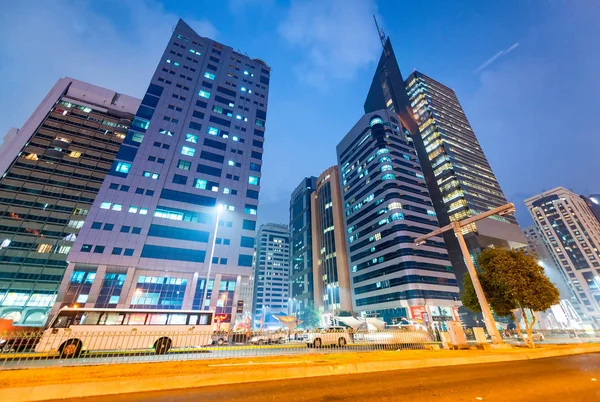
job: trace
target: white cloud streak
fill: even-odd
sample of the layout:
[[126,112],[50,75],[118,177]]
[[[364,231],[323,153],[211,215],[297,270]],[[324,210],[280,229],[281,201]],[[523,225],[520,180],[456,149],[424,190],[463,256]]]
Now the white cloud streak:
[[377,33],[371,16],[377,13],[377,6],[374,0],[333,0],[323,1],[319,0],[301,1],[294,0],[279,27],[279,32],[290,45],[301,50],[304,56],[300,58],[296,71],[300,79],[310,85],[322,88],[328,87],[333,79],[342,80],[352,80],[358,71],[378,58],[380,50]]
[[478,73],[482,71],[493,63],[499,58],[506,55],[516,49],[519,45],[519,43],[517,42],[508,48],[500,51],[493,56],[487,60],[474,70],[474,73]]

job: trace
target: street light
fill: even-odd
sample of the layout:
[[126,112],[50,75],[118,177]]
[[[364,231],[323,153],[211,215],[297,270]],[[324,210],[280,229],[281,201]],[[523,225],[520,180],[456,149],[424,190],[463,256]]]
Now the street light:
[[485,296],[478,277],[477,272],[472,261],[462,233],[463,227],[493,215],[503,216],[514,212],[515,208],[513,203],[509,203],[493,209],[481,214],[459,221],[455,221],[426,235],[417,238],[414,242],[417,246],[425,244],[427,239],[441,234],[446,231],[453,230],[457,238],[470,276],[481,308],[484,321],[486,328],[492,339],[492,344],[503,344],[503,341],[499,333],[489,305]]
[[205,306],[207,298],[208,290],[208,286],[210,278],[211,270],[212,266],[212,262],[214,254],[217,236],[221,212],[223,211],[223,205],[219,204],[217,207],[217,211],[215,228],[209,261],[208,269],[204,291],[203,300],[203,304],[202,309]]

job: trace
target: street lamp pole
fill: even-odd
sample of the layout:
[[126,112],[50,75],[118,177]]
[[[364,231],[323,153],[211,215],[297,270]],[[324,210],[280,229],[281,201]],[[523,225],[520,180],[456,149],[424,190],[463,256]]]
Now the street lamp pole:
[[214,254],[216,242],[218,231],[220,217],[223,207],[220,203],[217,207],[217,211],[215,229],[211,249],[205,286],[204,287],[203,304],[202,308],[204,309],[207,300],[208,288],[212,266],[212,262]]
[[486,328],[492,339],[492,344],[502,344],[503,342],[498,330],[490,308],[480,283],[477,272],[471,259],[470,254],[462,233],[462,228],[475,222],[484,219],[493,215],[498,215],[502,216],[514,212],[515,208],[513,203],[509,203],[475,216],[459,221],[455,221],[426,235],[420,237],[414,240],[416,245],[420,245],[425,244],[426,240],[432,237],[440,235],[449,230],[453,230],[458,240],[465,263],[473,284],[481,308],[484,321]]

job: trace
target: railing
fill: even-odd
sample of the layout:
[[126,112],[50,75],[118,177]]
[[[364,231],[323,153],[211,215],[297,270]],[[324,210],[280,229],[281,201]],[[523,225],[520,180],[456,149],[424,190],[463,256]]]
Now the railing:
[[[443,346],[439,341],[437,332],[397,330],[369,331],[349,331],[343,330],[321,331],[230,333],[223,332],[171,331],[140,330],[89,332],[73,328],[67,330],[40,332],[10,332],[0,336],[0,369],[14,369],[43,367],[155,362],[264,356],[277,356],[326,353],[341,353],[347,351],[361,351],[365,352],[387,350],[424,349]],[[600,331],[566,330],[535,330],[532,338],[536,344],[600,342]],[[523,344],[523,339],[519,337],[516,331],[501,331],[506,343]],[[476,341],[467,331],[467,341],[472,344]]]
[[63,330],[54,334],[47,332],[17,332],[7,333],[0,337],[0,369],[34,368],[39,367],[88,365],[228,358],[326,353],[350,351],[366,351],[412,349],[424,349],[438,344],[428,332],[392,330],[380,331],[319,331],[231,333],[225,333],[185,331],[157,331],[129,330],[125,332],[113,331],[93,332],[73,330]]

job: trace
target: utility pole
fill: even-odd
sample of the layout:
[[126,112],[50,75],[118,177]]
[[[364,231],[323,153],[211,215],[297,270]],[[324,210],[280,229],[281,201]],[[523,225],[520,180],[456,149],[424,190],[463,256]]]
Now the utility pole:
[[484,321],[486,328],[492,339],[492,344],[502,344],[504,343],[500,335],[480,282],[462,233],[462,228],[480,220],[496,215],[501,216],[515,212],[515,208],[513,203],[509,203],[504,205],[466,219],[459,221],[455,221],[426,235],[420,237],[414,240],[416,245],[421,245],[425,244],[427,239],[440,235],[445,232],[450,230],[454,231],[459,243],[467,269],[472,281],[481,308]]

